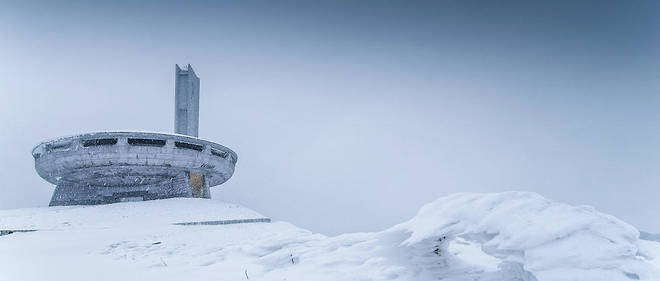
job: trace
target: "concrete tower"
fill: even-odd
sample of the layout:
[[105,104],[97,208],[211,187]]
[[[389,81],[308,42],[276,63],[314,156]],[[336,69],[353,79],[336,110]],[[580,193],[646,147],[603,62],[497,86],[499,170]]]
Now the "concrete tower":
[[180,134],[198,137],[199,115],[199,90],[200,80],[196,75],[190,64],[188,64],[185,70],[181,69],[178,65],[175,65],[175,133]]

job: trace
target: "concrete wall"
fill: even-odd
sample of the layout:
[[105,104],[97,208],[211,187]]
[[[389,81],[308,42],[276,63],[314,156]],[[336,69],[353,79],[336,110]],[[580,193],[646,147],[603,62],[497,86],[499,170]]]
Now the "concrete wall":
[[191,190],[188,185],[188,180],[184,172],[177,176],[165,179],[158,183],[152,184],[123,185],[119,186],[95,185],[89,185],[84,183],[65,180],[60,180],[56,187],[50,202],[49,206],[84,205],[93,205],[114,203],[126,201],[141,201],[172,198],[177,197],[191,197]]

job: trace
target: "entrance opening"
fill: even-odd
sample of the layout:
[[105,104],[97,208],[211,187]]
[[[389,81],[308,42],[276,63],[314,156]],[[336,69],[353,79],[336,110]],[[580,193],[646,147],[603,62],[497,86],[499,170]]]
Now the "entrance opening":
[[189,176],[190,181],[189,183],[192,190],[192,196],[195,198],[199,198],[203,197],[203,191],[204,179],[203,175],[199,174],[190,173]]

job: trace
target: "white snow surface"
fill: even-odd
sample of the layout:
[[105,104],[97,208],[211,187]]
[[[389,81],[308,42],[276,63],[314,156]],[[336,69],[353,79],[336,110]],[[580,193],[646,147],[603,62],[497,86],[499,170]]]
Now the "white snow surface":
[[330,237],[313,233],[284,222],[217,225],[173,225],[182,222],[264,218],[261,214],[239,205],[204,199],[174,199],[101,205],[21,209],[0,211],[0,230],[34,229],[38,231],[0,235],[0,280],[319,280],[528,280],[551,281],[576,280],[660,280],[660,242],[641,240],[636,229],[612,216],[600,213],[588,206],[572,206],[551,201],[533,193],[506,192],[490,194],[463,193],[446,196],[422,207],[417,215],[410,220],[380,232],[354,233]]

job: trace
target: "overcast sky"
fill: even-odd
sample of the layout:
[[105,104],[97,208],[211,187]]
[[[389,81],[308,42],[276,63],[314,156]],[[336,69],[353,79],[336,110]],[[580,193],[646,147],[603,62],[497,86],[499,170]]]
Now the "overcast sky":
[[213,189],[214,199],[240,203],[271,217],[326,234],[380,230],[412,217],[421,205],[452,192],[534,191],[552,199],[573,204],[587,204],[618,217],[643,230],[660,233],[660,4],[653,1],[433,1],[429,2],[363,1],[244,1],[164,2],[19,1],[3,2],[0,14],[0,103],[0,209],[47,206],[54,187],[36,175],[30,150],[43,139],[92,131],[125,129],[173,132],[174,63],[192,64],[201,80],[199,137],[228,146],[240,155],[235,174],[228,182]]

